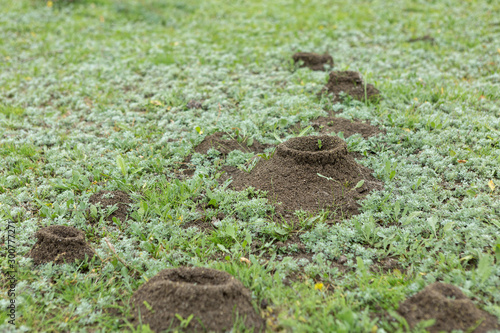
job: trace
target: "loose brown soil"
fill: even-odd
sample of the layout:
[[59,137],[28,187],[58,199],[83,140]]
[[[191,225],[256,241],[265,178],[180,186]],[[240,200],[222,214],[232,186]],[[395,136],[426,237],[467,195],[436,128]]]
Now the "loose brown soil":
[[325,71],[325,65],[329,65],[330,67],[334,67],[334,62],[332,57],[330,54],[326,53],[322,55],[316,53],[302,52],[293,54],[292,58],[295,63],[301,63],[300,67],[307,67],[312,70],[319,71]]
[[86,255],[89,259],[94,256],[94,252],[90,246],[85,241],[85,235],[83,231],[69,226],[50,226],[38,230],[35,235],[37,241],[26,257],[33,257],[34,264],[37,265],[53,262],[56,264],[72,263],[78,260],[84,260]]
[[371,101],[376,101],[380,99],[380,92],[371,84],[366,84],[366,95],[365,92],[365,84],[359,72],[351,71],[332,71],[328,82],[319,94],[333,94],[333,102],[338,102],[340,99],[340,93],[343,92],[355,99],[362,101],[368,100]]
[[[329,134],[342,132],[345,138],[347,138],[355,134],[360,134],[363,138],[367,139],[372,136],[374,136],[384,132],[384,131],[375,126],[371,125],[371,124],[356,120],[351,120],[334,116],[334,115],[326,117],[320,117],[312,121],[311,126],[317,131],[321,134]],[[300,125],[293,129],[294,132],[299,132],[302,128]]]
[[[261,190],[268,191],[268,198],[271,202],[276,203],[277,213],[285,215],[300,209],[314,212],[320,209],[329,209],[337,216],[347,217],[358,213],[358,205],[355,201],[365,196],[372,190],[382,188],[382,183],[371,175],[372,170],[358,164],[347,150],[346,144],[342,139],[332,136],[311,136],[293,138],[277,146],[274,156],[270,160],[261,159],[250,173],[230,168],[221,178],[232,177],[231,187],[236,190],[242,190],[250,186]],[[354,187],[363,179],[365,183],[359,188]],[[322,146],[320,150],[317,140],[321,140]],[[318,176],[318,173],[330,179]]]
[[[111,222],[114,216],[122,222],[126,221],[129,214],[130,206],[133,202],[128,194],[122,191],[101,191],[95,193],[91,195],[89,199],[89,203],[96,206],[100,205],[103,209],[107,209],[107,207],[117,205],[117,209],[104,220]],[[92,220],[91,222],[97,222]]]
[[206,154],[208,150],[212,148],[216,149],[221,152],[222,155],[225,156],[230,152],[234,150],[239,150],[243,152],[247,152],[260,153],[270,146],[255,141],[249,146],[247,145],[247,141],[238,142],[238,140],[230,138],[231,139],[223,139],[224,133],[220,132],[217,132],[213,134],[206,136],[204,139],[199,145],[194,148],[195,152],[202,154]]
[[[237,139],[230,138],[226,139],[223,138],[226,134],[222,132],[216,132],[216,133],[206,136],[201,143],[194,148],[194,151],[201,154],[205,154],[212,148],[218,150],[225,158],[231,151],[238,150],[247,153],[251,152],[256,154],[261,153],[270,145],[260,143],[255,141],[248,147],[246,139],[239,143]],[[195,170],[192,168],[192,164],[189,163],[191,159],[191,155],[188,155],[185,159],[182,166],[176,171],[178,178],[182,178],[191,177],[194,173]]]
[[161,332],[170,328],[178,327],[181,323],[175,314],[177,314],[186,320],[192,313],[194,316],[187,326],[186,331],[193,332],[209,331],[224,332],[232,329],[237,313],[239,318],[245,318],[244,322],[247,328],[253,328],[256,333],[264,330],[265,324],[262,318],[255,311],[252,305],[250,292],[237,280],[226,272],[204,268],[185,268],[167,269],[160,272],[137,290],[133,295],[131,300],[134,305],[134,316],[131,321],[137,325],[139,321],[139,310],[142,323],[149,324],[152,330],[156,332]]
[[460,330],[467,331],[480,323],[472,332],[479,333],[488,332],[500,328],[498,321],[495,317],[477,308],[472,301],[463,294],[460,289],[453,285],[441,283],[435,283],[428,286],[418,293],[400,304],[398,311],[407,321],[411,328],[414,328],[417,323],[423,320],[436,319],[435,324],[430,327],[426,328],[429,332],[434,333],[445,331]]

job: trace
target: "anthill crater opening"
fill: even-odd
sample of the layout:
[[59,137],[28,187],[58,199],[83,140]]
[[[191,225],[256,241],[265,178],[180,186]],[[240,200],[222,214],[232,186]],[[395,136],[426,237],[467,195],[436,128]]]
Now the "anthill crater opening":
[[172,272],[165,279],[165,281],[169,281],[177,283],[181,283],[194,286],[198,285],[209,286],[218,286],[226,284],[231,280],[231,276],[223,274],[217,276],[213,276],[201,273],[201,274],[196,271],[181,271],[177,270]]
[[439,282],[436,282],[426,287],[418,293],[400,303],[398,313],[405,318],[410,328],[415,328],[419,322],[432,319],[435,320],[434,324],[425,329],[431,333],[448,332],[458,330],[470,332],[473,327],[475,333],[484,333],[500,329],[497,318],[481,309],[456,286]]
[[242,283],[226,272],[208,268],[195,267],[191,268],[181,267],[173,269],[166,269],[160,272],[139,288],[132,296],[132,302],[135,308],[134,314],[131,319],[135,324],[144,323],[149,324],[151,329],[157,332],[163,331],[171,327],[175,327],[181,324],[178,317],[187,318],[193,314],[193,318],[184,330],[191,332],[206,331],[224,332],[233,328],[235,313],[244,318],[246,328],[254,327],[256,333],[264,330],[265,324],[263,320],[255,310],[251,302],[251,292],[244,287]]
[[85,240],[83,234],[76,229],[64,226],[53,226],[49,228],[40,229],[36,234],[36,236],[40,242],[57,242],[63,244],[68,244],[79,243],[84,244]]
[[61,264],[65,262],[71,263],[77,260],[83,260],[86,256],[90,258],[95,254],[92,248],[86,243],[84,231],[68,226],[56,226],[52,225],[38,230],[35,234],[37,241],[26,256],[31,257],[35,265],[47,263],[52,261],[57,264]]
[[298,137],[289,139],[289,140],[278,145],[275,153],[284,158],[291,158],[300,163],[319,164],[333,164],[342,159],[346,158],[348,154],[346,143],[340,138],[332,136],[310,136],[306,137]]

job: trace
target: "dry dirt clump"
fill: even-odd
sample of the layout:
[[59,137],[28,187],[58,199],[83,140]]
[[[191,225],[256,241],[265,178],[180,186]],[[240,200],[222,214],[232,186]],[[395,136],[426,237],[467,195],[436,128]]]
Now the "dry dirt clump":
[[126,192],[120,191],[100,191],[91,195],[89,199],[89,203],[96,206],[100,205],[104,210],[111,206],[117,205],[117,209],[104,220],[111,222],[114,216],[120,220],[120,221],[124,222],[127,218],[129,214],[130,204],[134,203]]
[[329,65],[330,67],[334,67],[334,62],[332,57],[330,54],[326,53],[322,55],[321,54],[306,52],[295,53],[292,57],[293,61],[296,63],[302,62],[300,67],[307,67],[312,70],[319,71],[325,71],[325,65]]
[[202,142],[194,148],[195,152],[202,154],[206,154],[208,150],[212,148],[216,149],[221,152],[224,157],[230,152],[234,150],[239,150],[243,152],[247,152],[260,153],[264,151],[269,145],[262,144],[254,140],[251,145],[247,145],[248,141],[245,139],[240,142],[236,139],[231,138],[229,139],[223,139],[224,133],[220,132],[216,132],[216,133],[206,136]]
[[193,315],[184,330],[190,332],[197,332],[208,331],[223,332],[231,330],[235,322],[236,316],[242,320],[247,328],[254,328],[254,332],[263,332],[265,325],[264,321],[252,306],[250,293],[241,283],[228,273],[212,269],[202,268],[182,268],[166,269],[160,272],[137,290],[132,297],[132,303],[134,307],[134,316],[131,321],[137,325],[139,321],[139,312],[141,316],[140,322],[148,324],[153,331],[158,332],[181,326],[181,322],[176,314],[186,319]]
[[412,329],[421,321],[426,320],[435,319],[435,323],[430,327],[426,328],[430,333],[445,332],[450,332],[453,330],[461,330],[465,332],[472,332],[479,333],[488,332],[492,330],[499,330],[498,320],[493,316],[484,311],[478,309],[470,299],[464,295],[458,287],[449,284],[439,283],[435,283],[428,286],[415,295],[401,303],[398,311],[406,320]]
[[230,186],[236,190],[242,190],[250,186],[261,190],[268,191],[268,197],[271,202],[282,203],[277,205],[277,212],[286,214],[300,209],[311,211],[316,211],[323,208],[335,212],[337,216],[353,215],[358,213],[358,205],[355,201],[365,196],[372,190],[382,188],[382,183],[371,175],[371,170],[357,163],[352,155],[348,153],[346,143],[338,137],[324,135],[320,136],[296,137],[278,145],[272,158],[260,160],[250,173],[238,170],[228,172],[227,177],[232,176],[233,181]]
[[380,92],[371,84],[365,84],[359,73],[354,71],[332,71],[329,75],[329,80],[320,93],[320,95],[327,93],[328,94],[333,94],[333,101],[336,102],[340,100],[340,93],[343,92],[355,99],[362,101],[368,100],[375,101],[380,99]]
[[84,260],[86,255],[89,259],[94,256],[94,252],[90,246],[86,243],[84,231],[68,226],[50,226],[38,230],[35,235],[37,241],[33,247],[27,255],[33,259],[35,265],[44,264],[50,262],[54,262],[55,264],[72,263],[78,260]]

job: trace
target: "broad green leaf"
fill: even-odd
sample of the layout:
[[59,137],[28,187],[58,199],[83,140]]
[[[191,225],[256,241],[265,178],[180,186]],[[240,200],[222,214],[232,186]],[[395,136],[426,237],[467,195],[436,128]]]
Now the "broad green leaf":
[[236,239],[236,232],[234,226],[230,224],[227,225],[225,230],[228,235],[234,239]]
[[433,233],[435,237],[436,235],[436,229],[437,221],[438,221],[437,217],[433,216],[429,218],[428,217],[427,222],[431,228],[431,229]]
[[308,126],[302,130],[298,135],[298,137],[301,137],[305,135],[312,127],[313,126]]
[[221,244],[217,244],[217,247],[222,251],[228,253],[230,253],[227,248],[223,245]]
[[125,178],[127,175],[127,171],[128,173],[127,167],[123,158],[121,155],[117,155],[116,162],[117,160],[117,164],[121,171],[121,172]]
[[360,188],[364,185],[365,180],[361,180],[356,184],[355,189]]
[[251,233],[247,230],[245,237],[245,241],[246,241],[248,245],[251,245],[252,241],[252,237]]
[[481,257],[478,264],[477,273],[480,279],[481,279],[481,283],[483,283],[489,278],[493,271],[492,258],[489,254],[485,254],[481,256]]
[[97,207],[95,205],[91,204],[90,207],[90,213],[92,217],[96,218],[97,216]]

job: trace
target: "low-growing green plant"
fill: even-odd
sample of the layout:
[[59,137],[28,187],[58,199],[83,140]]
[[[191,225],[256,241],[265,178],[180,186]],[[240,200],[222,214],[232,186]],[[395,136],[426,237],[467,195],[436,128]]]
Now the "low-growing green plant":
[[354,221],[354,226],[356,231],[360,234],[362,241],[371,246],[372,246],[379,240],[379,236],[377,234],[378,229],[379,229],[376,225],[374,220],[373,217],[369,217],[368,221],[359,221],[359,220],[355,218]]
[[385,177],[389,179],[389,180],[393,180],[396,175],[397,162],[393,162],[391,163],[388,159],[385,163],[384,168],[384,173]]
[[309,230],[315,227],[317,223],[323,222],[327,219],[328,215],[329,215],[327,210],[321,213],[317,214],[313,214],[309,212],[303,211],[296,211],[295,214],[299,219],[299,226],[300,226],[302,230]]
[[24,109],[20,107],[16,107],[11,105],[8,105],[0,104],[0,114],[2,114],[6,116],[6,117],[15,116],[20,116],[24,114],[25,112],[25,110]]
[[190,315],[186,318],[185,319],[180,315],[176,313],[175,316],[180,322],[180,325],[179,325],[181,329],[186,329],[193,318],[195,316],[192,314]]
[[256,156],[258,156],[264,159],[265,160],[269,160],[273,157],[276,150],[274,148],[273,150],[267,153],[256,154],[258,155]]

